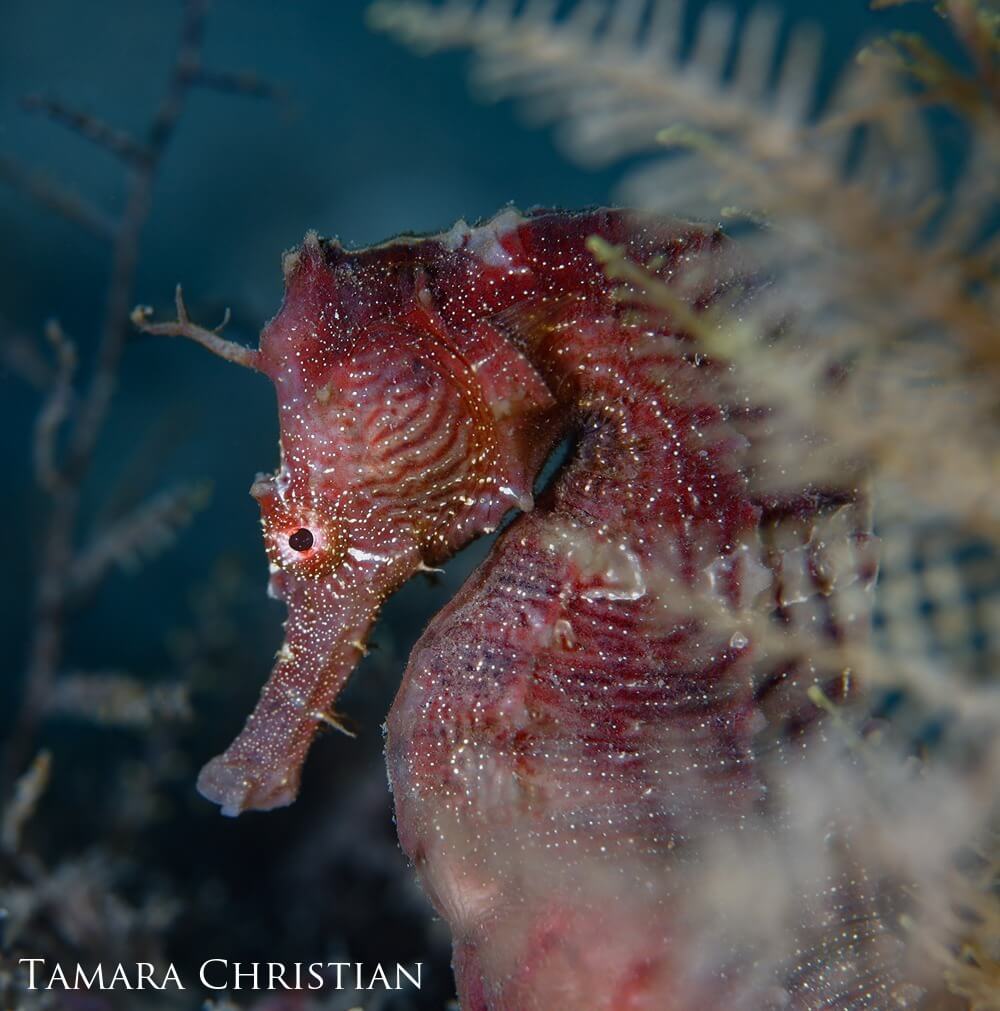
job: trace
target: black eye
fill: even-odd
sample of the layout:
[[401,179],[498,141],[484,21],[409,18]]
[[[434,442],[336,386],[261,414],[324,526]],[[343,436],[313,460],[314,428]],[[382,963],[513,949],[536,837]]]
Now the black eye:
[[304,552],[310,549],[315,541],[312,532],[306,528],[300,528],[289,536],[288,541],[290,547],[295,550],[300,552]]

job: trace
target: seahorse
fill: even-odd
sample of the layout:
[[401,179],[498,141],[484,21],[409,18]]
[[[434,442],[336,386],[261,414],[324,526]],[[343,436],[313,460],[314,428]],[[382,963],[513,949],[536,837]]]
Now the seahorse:
[[[753,299],[753,277],[722,233],[699,225],[606,208],[575,213],[507,209],[485,222],[351,251],[313,234],[284,258],[285,300],[254,349],[214,347],[271,378],[276,388],[281,431],[281,466],[254,483],[270,566],[269,591],[287,603],[286,638],[258,703],[233,745],[203,768],[197,787],[229,815],[287,805],[296,798],[303,760],[319,728],[342,723],[332,706],[362,652],[382,601],[414,573],[437,566],[472,538],[503,528],[488,558],[416,642],[387,722],[387,760],[400,841],[453,935],[455,980],[465,1011],[516,1009],[888,1008],[900,1006],[892,942],[867,879],[846,850],[835,871],[819,879],[787,959],[772,960],[716,933],[708,951],[692,886],[702,850],[722,836],[756,847],[762,818],[782,822],[768,769],[807,746],[819,711],[805,696],[813,683],[831,697],[846,694],[848,677],[806,657],[774,659],[742,616],[810,626],[832,640],[864,634],[876,561],[866,496],[853,477],[773,483],[780,441],[793,437],[728,365],[705,355],[680,325],[630,309],[587,246],[595,235],[681,292],[697,314],[729,292]],[[536,491],[539,471],[560,445],[569,455],[546,486]]]

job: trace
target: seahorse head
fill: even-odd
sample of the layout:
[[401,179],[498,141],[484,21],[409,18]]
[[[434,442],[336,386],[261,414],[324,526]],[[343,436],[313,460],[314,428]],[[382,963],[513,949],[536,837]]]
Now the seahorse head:
[[531,366],[486,321],[466,316],[460,324],[439,312],[431,275],[457,267],[453,253],[430,240],[413,240],[354,254],[310,234],[301,248],[284,258],[286,294],[280,311],[263,331],[254,365],[275,384],[280,420],[280,465],[272,476],[259,475],[250,491],[259,503],[270,572],[269,592],[288,604],[285,640],[257,707],[236,741],[202,770],[198,789],[229,814],[288,805],[297,795],[301,765],[316,731],[323,723],[343,727],[331,706],[358,659],[381,602],[415,571],[445,558],[474,535],[493,529],[509,508],[531,508],[531,484],[549,441],[537,431],[555,402]]

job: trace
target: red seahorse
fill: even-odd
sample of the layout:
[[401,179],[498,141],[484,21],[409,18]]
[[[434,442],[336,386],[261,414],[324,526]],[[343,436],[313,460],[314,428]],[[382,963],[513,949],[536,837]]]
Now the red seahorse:
[[[772,453],[784,435],[728,369],[704,358],[684,335],[628,310],[588,250],[587,237],[598,235],[668,282],[701,270],[693,312],[745,280],[723,237],[697,226],[613,210],[519,213],[508,209],[482,225],[350,251],[312,236],[285,260],[286,296],[255,350],[229,351],[276,383],[281,430],[281,467],[255,483],[271,570],[270,591],[289,606],[285,644],[245,730],[200,776],[199,790],[229,814],[292,803],[306,752],[358,658],[382,600],[416,571],[439,562],[519,509],[485,563],[427,629],[412,654],[388,721],[387,755],[401,842],[454,935],[457,985],[464,1009],[886,1008],[897,1005],[885,950],[890,940],[874,911],[863,874],[844,869],[816,883],[815,919],[796,926],[795,957],[763,960],[740,948],[704,950],[690,889],[703,843],[746,830],[771,803],[761,741],[781,749],[812,716],[803,688],[828,676],[806,661],[775,663],[736,619],[747,611],[810,623],[835,639],[864,627],[875,564],[863,496],[848,483],[771,486]],[[572,456],[533,506],[533,482],[552,448],[569,436]]]

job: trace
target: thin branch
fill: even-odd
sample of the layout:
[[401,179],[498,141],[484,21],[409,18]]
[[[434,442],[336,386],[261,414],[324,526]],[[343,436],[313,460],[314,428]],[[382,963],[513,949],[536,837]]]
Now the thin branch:
[[38,349],[37,342],[18,332],[5,332],[0,339],[0,365],[16,375],[27,384],[42,392],[49,391],[53,382],[53,370]]
[[74,561],[74,535],[79,513],[82,483],[104,424],[118,378],[120,361],[130,329],[130,305],[136,270],[141,231],[147,217],[153,183],[165,149],[176,128],[193,76],[199,67],[207,7],[206,0],[186,0],[179,45],[164,96],[152,118],[147,136],[148,157],[130,163],[126,203],[115,233],[111,270],[97,355],[90,384],[82,397],[63,466],[59,493],[52,497],[48,527],[40,553],[35,622],[26,672],[22,700],[4,755],[6,783],[18,776],[62,660],[69,573]]
[[109,216],[74,193],[40,173],[32,171],[8,156],[0,156],[0,179],[62,217],[82,227],[103,239],[112,239],[116,233],[116,224]]
[[149,158],[150,153],[144,145],[126,131],[114,127],[92,114],[76,109],[56,98],[40,95],[29,95],[22,99],[22,107],[27,111],[36,112],[74,132],[128,164],[140,163]]
[[185,721],[191,718],[188,685],[176,682],[159,682],[147,683],[126,673],[115,671],[74,672],[61,674],[55,680],[46,708],[48,714],[74,718],[97,724],[135,729],[144,729],[162,721]]
[[200,64],[207,8],[206,0],[188,0],[185,9],[180,42],[166,92],[152,120],[147,139],[148,158],[133,168],[128,197],[115,247],[104,321],[94,377],[83,404],[71,447],[71,466],[78,474],[86,470],[105,418],[117,381],[118,366],[129,330],[129,306],[137,262],[140,232],[148,214],[151,188],[165,149],[174,133],[190,88],[192,76]]
[[34,466],[36,478],[40,486],[51,493],[56,493],[65,480],[56,460],[56,446],[59,430],[69,414],[73,396],[73,379],[77,364],[77,354],[75,344],[67,338],[58,322],[53,320],[46,325],[46,336],[55,349],[56,363],[53,384],[36,421],[34,437]]
[[37,755],[29,768],[17,781],[12,799],[4,808],[2,822],[0,829],[0,845],[6,853],[15,853],[19,850],[21,837],[24,827],[33,815],[49,781],[51,768],[51,754],[47,751],[42,751]]
[[[125,205],[118,221],[111,223],[60,189],[43,182],[10,160],[0,161],[0,175],[71,218],[113,239],[113,253],[99,342],[89,386],[82,392],[56,481],[54,435],[66,412],[65,397],[55,392],[43,412],[38,443],[39,471],[52,495],[47,530],[40,549],[33,634],[24,682],[24,696],[4,753],[5,783],[14,782],[31,747],[35,729],[45,713],[56,675],[62,663],[66,614],[114,566],[148,549],[185,518],[178,499],[162,495],[117,524],[77,558],[74,545],[83,484],[108,413],[118,379],[121,358],[131,330],[130,311],[142,228],[147,219],[154,180],[193,86],[264,96],[276,93],[254,76],[207,73],[201,64],[208,0],[186,0],[173,66],[162,97],[142,137],[133,136],[52,99],[30,98],[26,105],[67,126],[114,154],[128,170]],[[178,318],[197,339],[225,357],[253,367],[256,353],[223,340],[216,332],[198,328],[179,310]],[[185,510],[195,508],[189,498]]]
[[161,336],[181,336],[196,342],[223,359],[254,370],[260,370],[259,359],[260,352],[221,337],[221,332],[230,320],[230,310],[226,309],[223,321],[216,327],[210,330],[193,323],[190,318],[183,296],[182,288],[179,283],[175,290],[176,319],[170,322],[154,323],[149,322],[153,313],[151,306],[138,306],[132,311],[131,320],[138,329],[147,334]]
[[179,43],[172,73],[165,93],[150,125],[147,141],[154,162],[162,155],[176,128],[188,92],[202,70],[202,53],[208,9],[208,0],[187,0],[185,7]]
[[1000,15],[987,4],[979,3],[974,0],[944,0],[941,6],[955,33],[967,50],[976,68],[978,78],[985,94],[992,103],[994,111],[1000,111],[1000,38],[997,33],[1000,26]]
[[158,494],[112,524],[78,554],[68,574],[67,597],[75,599],[88,596],[96,590],[113,568],[133,569],[140,560],[152,558],[171,542],[177,531],[188,524],[195,513],[207,504],[210,494],[209,485],[199,484],[182,486]]
[[242,71],[213,71],[201,67],[192,77],[192,84],[224,93],[278,101],[285,101],[288,97],[287,89],[268,81],[252,72]]

